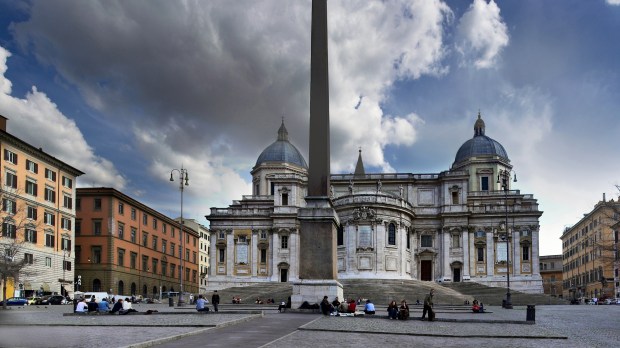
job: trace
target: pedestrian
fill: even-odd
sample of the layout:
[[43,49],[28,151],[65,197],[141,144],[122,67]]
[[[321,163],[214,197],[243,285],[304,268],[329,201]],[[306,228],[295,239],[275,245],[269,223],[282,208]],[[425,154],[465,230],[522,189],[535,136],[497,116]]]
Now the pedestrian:
[[433,307],[433,303],[434,289],[431,289],[429,294],[426,297],[424,301],[424,305],[423,312],[421,320],[424,320],[427,312],[428,312],[428,319],[429,321],[433,321],[435,316],[435,314],[432,308]]
[[217,290],[215,290],[212,296],[212,301],[211,301],[213,305],[215,313],[216,312],[218,312],[218,307],[220,300],[219,293],[218,295]]

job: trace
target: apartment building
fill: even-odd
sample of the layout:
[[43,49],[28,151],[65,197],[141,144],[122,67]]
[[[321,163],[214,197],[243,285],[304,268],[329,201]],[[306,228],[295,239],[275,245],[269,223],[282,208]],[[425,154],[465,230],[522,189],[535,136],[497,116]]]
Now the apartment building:
[[77,189],[76,214],[76,274],[79,280],[81,291],[104,291],[112,294],[133,295],[154,298],[160,298],[170,292],[179,292],[182,286],[184,292],[197,293],[199,281],[198,257],[199,245],[199,233],[186,225],[181,229],[181,223],[112,188],[99,187]]
[[185,219],[185,224],[189,227],[198,232],[200,237],[199,240],[199,271],[200,269],[199,278],[199,292],[203,294],[207,293],[208,278],[209,268],[210,266],[209,261],[210,233],[207,227],[199,223],[193,219]]
[[562,255],[548,255],[544,256],[540,256],[540,272],[543,282],[543,289],[544,293],[555,297],[563,298],[562,275],[563,271],[562,266]]
[[620,209],[620,202],[602,200],[594,206],[593,210],[584,215],[574,226],[565,229],[561,237],[563,256],[563,297],[569,299],[592,298],[603,298],[619,296],[617,271],[618,263],[618,234],[617,227]]
[[47,153],[41,148],[29,144],[7,132],[7,118],[0,115],[0,151],[2,159],[0,194],[2,198],[0,216],[2,223],[2,235],[0,239],[0,265],[3,275],[7,275],[6,280],[1,286],[6,288],[6,297],[55,294],[70,295],[73,291],[74,257],[73,253],[75,212],[76,178],[84,173],[59,159]]

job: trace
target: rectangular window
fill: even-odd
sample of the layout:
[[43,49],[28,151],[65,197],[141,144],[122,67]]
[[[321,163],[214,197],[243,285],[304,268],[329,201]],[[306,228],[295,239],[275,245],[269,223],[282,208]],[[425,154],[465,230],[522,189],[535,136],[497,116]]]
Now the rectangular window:
[[61,243],[61,249],[64,250],[71,251],[71,244],[72,244],[70,239],[66,238],[62,238]]
[[50,257],[46,257],[45,261],[45,265],[46,267],[50,267],[52,266],[52,262]]
[[123,238],[124,240],[124,224],[119,223],[118,226],[118,238],[122,240]]
[[130,236],[130,240],[132,243],[136,243],[136,239],[137,229],[133,227],[131,229]]
[[342,246],[344,243],[344,228],[341,224],[337,229],[337,244],[338,246]]
[[77,219],[75,221],[75,235],[77,236],[81,235],[81,220]]
[[27,253],[24,254],[24,259],[25,263],[29,264],[33,264],[34,262],[33,254]]
[[118,212],[120,215],[124,215],[124,204],[121,202],[119,202],[118,207]]
[[[261,231],[260,234],[260,239],[267,239],[267,232],[265,231]],[[207,240],[209,240],[209,236],[207,234],[206,238],[207,236]]]
[[68,209],[72,209],[72,198],[70,195],[64,194],[63,195],[63,207]]
[[459,198],[458,191],[457,193],[456,191],[451,193],[452,199],[452,204],[454,205],[459,204]]
[[98,236],[102,234],[102,224],[101,220],[93,220],[93,234]]
[[185,268],[185,280],[189,280],[190,278],[189,279],[190,275],[190,269],[186,267]]
[[283,206],[287,206],[288,204],[288,193],[283,193],[282,196],[282,204]]
[[192,282],[196,283],[197,279],[197,274],[196,270],[192,270]]
[[136,210],[135,208],[131,208],[131,218],[134,222],[136,219]]
[[162,233],[165,234],[167,233],[167,226],[166,224],[162,224]]
[[137,253],[131,252],[130,255],[130,268],[132,269],[136,269],[137,267],[136,263],[137,257]]
[[266,263],[267,255],[267,249],[261,249],[260,252],[261,252],[260,257],[260,263],[264,264]]
[[281,236],[281,248],[284,249],[288,249],[288,236]]
[[44,223],[47,225],[55,226],[55,215],[52,213],[48,212],[44,212]]
[[421,247],[433,248],[433,239],[431,235],[422,235],[421,238]]
[[27,159],[26,162],[26,170],[27,170],[33,173],[38,173],[38,164],[34,162]]
[[71,230],[71,220],[69,218],[61,217],[61,227],[66,230]]
[[162,272],[162,276],[167,276],[168,270],[168,263],[163,261],[162,261],[161,266]]
[[529,261],[530,257],[529,256],[529,250],[530,250],[529,246],[526,245],[522,247],[523,259],[523,261]]
[[152,261],[152,266],[151,270],[153,274],[157,274],[158,264],[158,259],[154,259],[150,260]]
[[12,215],[16,213],[17,209],[16,201],[3,198],[2,201],[2,210],[7,213]]
[[124,267],[124,260],[125,250],[119,248],[117,251],[117,260],[118,266]]
[[175,264],[171,264],[170,267],[170,277],[175,278],[175,274],[176,266]]
[[142,256],[142,271],[147,272],[148,270],[148,256]]
[[225,261],[225,249],[223,248],[218,249],[219,251],[219,263],[224,263]]
[[489,189],[489,177],[483,176],[485,177],[481,177],[481,191],[488,191]]
[[56,202],[56,193],[54,189],[50,187],[46,187],[44,193],[44,199],[49,202],[54,203]]
[[143,247],[147,247],[148,237],[148,233],[143,233],[142,240],[142,245]]
[[5,181],[5,185],[8,187],[15,189],[17,189],[17,177],[14,173],[7,171],[5,177],[6,177]]
[[100,264],[102,260],[101,256],[101,247],[97,246],[95,246],[91,248],[93,257],[92,262],[96,264]]
[[193,252],[192,257],[192,262],[195,263],[197,262],[197,253],[195,252]]
[[166,254],[167,245],[167,241],[164,239],[162,239],[162,253],[165,254]]
[[71,271],[71,262],[65,260],[63,265],[63,269],[67,271]]
[[456,235],[452,235],[452,247],[455,248],[460,248],[460,236],[455,234]]
[[147,214],[143,214],[143,225],[147,225],[148,223],[148,216]]
[[158,246],[158,237],[156,236],[152,236],[152,248],[153,250],[157,250]]
[[37,197],[38,187],[35,181],[33,181],[30,179],[26,179],[26,193],[28,194]]
[[45,245],[48,247],[54,247],[55,243],[54,244],[55,239],[53,234],[45,234],[45,238],[46,240]]
[[484,248],[482,247],[478,247],[477,250],[477,261],[479,262],[483,262],[484,260]]
[[174,238],[175,238],[175,228],[173,227],[171,227],[171,237]]
[[94,210],[101,210],[102,205],[101,198],[94,198],[93,207]]
[[152,225],[153,229],[155,229],[156,231],[157,227],[157,222],[156,218],[153,218],[152,221]]
[[9,162],[13,164],[17,165],[18,161],[18,155],[15,153],[7,149],[5,149],[4,152],[4,159]]
[[56,172],[53,171],[47,168],[45,170],[45,178],[54,182],[56,182]]
[[65,176],[63,176],[62,179],[62,185],[68,188],[72,188],[72,179],[69,178]]
[[25,241],[35,244],[37,243],[37,231],[34,229],[30,228],[26,228],[25,231]]
[[185,251],[185,260],[188,261],[189,261],[189,255],[190,257],[189,249],[186,248]]

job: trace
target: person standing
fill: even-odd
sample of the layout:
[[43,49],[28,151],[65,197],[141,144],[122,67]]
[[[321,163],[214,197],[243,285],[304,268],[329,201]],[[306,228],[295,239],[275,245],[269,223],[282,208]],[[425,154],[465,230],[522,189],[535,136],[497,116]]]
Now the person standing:
[[217,290],[215,290],[212,296],[212,301],[211,301],[213,305],[215,313],[216,312],[218,312],[218,307],[220,300],[219,293],[218,295]]
[[434,289],[431,289],[429,294],[426,297],[424,301],[424,305],[423,312],[421,320],[424,320],[427,312],[428,310],[428,320],[433,322],[434,318],[434,313],[432,307],[433,307],[433,303]]

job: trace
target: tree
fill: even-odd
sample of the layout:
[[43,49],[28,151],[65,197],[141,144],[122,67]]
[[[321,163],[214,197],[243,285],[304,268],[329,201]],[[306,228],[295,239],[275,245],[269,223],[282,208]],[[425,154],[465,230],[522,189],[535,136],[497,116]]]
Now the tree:
[[609,281],[605,276],[604,269],[613,272],[620,267],[620,245],[619,241],[620,237],[620,185],[615,185],[619,195],[618,199],[615,201],[612,199],[608,201],[602,202],[603,206],[603,218],[601,222],[603,228],[608,229],[608,233],[601,234],[596,238],[591,240],[596,254],[600,264],[599,271],[601,284],[604,289],[611,285],[613,290],[614,281]]
[[[4,299],[7,299],[7,282],[11,279],[16,286],[21,277],[30,276],[33,272],[29,269],[34,260],[27,258],[25,252],[26,242],[32,242],[36,243],[37,229],[37,220],[35,215],[33,219],[28,219],[28,214],[26,205],[17,192],[9,192],[0,188],[0,219],[2,222],[2,233],[0,237],[0,279],[2,282],[2,294]],[[2,308],[6,309],[6,300]]]

